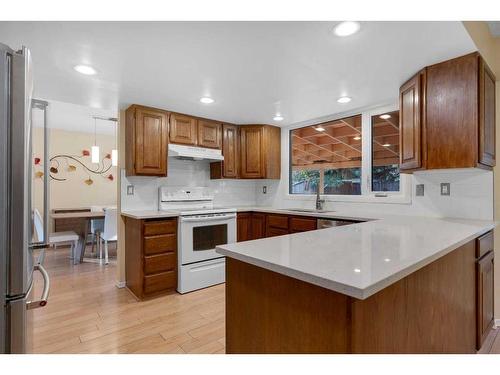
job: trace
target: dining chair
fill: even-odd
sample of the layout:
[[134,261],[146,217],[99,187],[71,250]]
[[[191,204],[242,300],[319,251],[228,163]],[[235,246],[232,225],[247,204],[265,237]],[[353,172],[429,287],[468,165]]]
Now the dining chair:
[[[117,208],[105,208],[104,211],[105,211],[104,224],[104,229],[100,236],[100,240],[104,240],[105,264],[109,264],[108,241],[117,241]],[[102,259],[102,248],[101,244],[99,245],[100,249],[100,259]]]
[[[49,239],[48,243],[53,246],[59,244],[66,243],[70,243],[71,247],[71,259],[75,258],[75,251],[78,245],[79,236],[76,232],[72,231],[63,231],[61,232],[54,232],[49,234]],[[42,242],[44,241],[43,224],[42,218],[38,209],[34,209],[34,224],[37,240],[37,241]]]

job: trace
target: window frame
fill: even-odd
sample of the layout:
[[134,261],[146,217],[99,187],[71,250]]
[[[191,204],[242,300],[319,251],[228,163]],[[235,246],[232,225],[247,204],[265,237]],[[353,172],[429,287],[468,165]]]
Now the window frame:
[[333,116],[324,117],[316,120],[303,122],[286,127],[284,133],[288,138],[286,143],[288,156],[285,168],[285,172],[288,179],[286,196],[285,199],[292,200],[311,201],[315,199],[315,194],[291,194],[292,174],[291,131],[299,128],[316,125],[326,122],[357,115],[361,115],[362,128],[361,126],[362,147],[361,170],[361,194],[357,195],[321,194],[326,201],[339,202],[355,202],[407,204],[411,204],[412,199],[411,192],[411,175],[400,173],[400,191],[384,192],[372,191],[372,130],[371,117],[388,112],[395,111],[399,109],[398,103],[382,105],[340,113]]

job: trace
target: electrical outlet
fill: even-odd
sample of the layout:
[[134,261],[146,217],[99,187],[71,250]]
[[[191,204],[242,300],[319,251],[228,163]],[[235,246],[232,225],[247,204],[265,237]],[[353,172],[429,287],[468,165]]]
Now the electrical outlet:
[[263,194],[267,194],[267,186],[263,186],[262,188],[262,192]]
[[449,196],[450,194],[450,183],[441,183],[440,186],[440,191],[442,196]]
[[127,185],[127,195],[134,195],[134,185]]
[[416,187],[416,196],[424,196],[424,184],[417,184]]

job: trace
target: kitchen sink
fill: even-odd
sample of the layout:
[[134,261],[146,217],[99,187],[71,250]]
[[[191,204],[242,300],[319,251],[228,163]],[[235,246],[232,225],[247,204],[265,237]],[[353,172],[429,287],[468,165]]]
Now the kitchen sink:
[[280,210],[287,211],[303,212],[320,213],[335,212],[332,210],[321,210],[311,209],[293,208],[289,208],[287,209],[282,209]]

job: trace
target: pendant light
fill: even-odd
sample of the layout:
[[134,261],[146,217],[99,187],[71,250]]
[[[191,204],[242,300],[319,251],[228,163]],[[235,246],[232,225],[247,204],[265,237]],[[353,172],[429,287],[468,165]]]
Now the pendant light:
[[98,118],[94,117],[94,126],[95,124],[94,131],[94,146],[91,147],[91,159],[92,163],[99,163],[100,161],[99,152],[99,148],[96,143],[96,123],[97,119]]
[[116,146],[117,141],[116,134],[116,128],[118,124],[119,123],[115,122],[114,133],[114,138],[115,146],[111,153],[111,158],[112,166],[117,166],[118,164],[118,152]]

